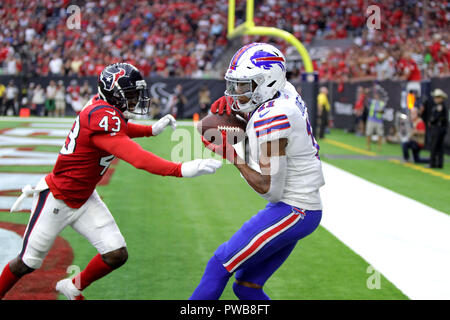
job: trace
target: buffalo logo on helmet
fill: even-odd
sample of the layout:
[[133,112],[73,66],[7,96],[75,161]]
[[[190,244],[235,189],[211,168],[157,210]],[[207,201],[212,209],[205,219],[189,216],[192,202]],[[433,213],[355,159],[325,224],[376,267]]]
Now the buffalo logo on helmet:
[[260,50],[262,51],[260,51],[255,52],[255,53],[250,59],[253,64],[257,67],[262,68],[266,70],[270,70],[274,64],[278,64],[283,71],[286,69],[283,63],[285,62],[284,58],[268,52]]
[[114,88],[115,83],[122,77],[126,74],[125,70],[121,68],[117,68],[120,70],[116,72],[112,72],[105,69],[102,73],[101,76],[101,81],[103,82],[105,90],[110,91]]

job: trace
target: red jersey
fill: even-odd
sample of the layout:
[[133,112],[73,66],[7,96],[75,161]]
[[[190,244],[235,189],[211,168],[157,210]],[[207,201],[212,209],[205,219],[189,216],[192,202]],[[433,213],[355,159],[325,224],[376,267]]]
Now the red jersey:
[[416,62],[412,59],[407,60],[405,59],[400,59],[398,63],[398,68],[403,71],[401,72],[403,73],[407,73],[408,75],[407,81],[420,81],[421,79],[421,73],[418,67]]
[[46,181],[54,197],[64,201],[69,207],[79,208],[87,201],[109,166],[112,160],[116,157],[128,162],[137,168],[156,174],[163,175],[181,176],[181,164],[170,162],[144,150],[141,146],[130,139],[136,137],[152,136],[151,126],[129,123],[120,110],[95,96],[82,110],[76,119],[62,147],[52,172],[46,176]]
[[414,128],[417,133],[421,133],[423,135],[422,138],[418,139],[416,139],[417,144],[422,148],[424,147],[424,137],[426,128],[425,126],[425,122],[420,118],[418,118],[414,123]]

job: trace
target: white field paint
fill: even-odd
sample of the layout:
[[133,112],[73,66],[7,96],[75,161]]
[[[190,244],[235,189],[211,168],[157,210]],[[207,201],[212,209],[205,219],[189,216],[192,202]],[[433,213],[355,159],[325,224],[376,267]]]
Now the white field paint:
[[407,296],[412,299],[450,299],[450,216],[411,199],[389,190],[328,164],[323,163],[323,168],[326,184],[321,190],[323,205],[323,216],[321,225],[364,259],[391,282]]
[[22,246],[22,237],[16,233],[12,231],[0,228],[0,248],[1,246],[0,255],[0,273],[6,264],[13,259],[20,253]]
[[[12,173],[0,172],[0,191],[9,191],[13,190],[20,191],[25,185],[29,184],[33,186],[37,185],[40,179],[46,175],[41,173]],[[17,196],[0,196],[0,210],[5,211],[9,211],[12,206],[17,199]],[[32,203],[32,198],[31,196],[24,199],[21,205],[21,209],[31,211]]]
[[27,128],[21,127],[13,128],[9,130],[7,130],[4,134],[12,136],[19,136],[23,137],[32,135],[41,134],[42,134],[53,137],[59,137],[66,138],[68,133],[70,129],[67,124],[65,129],[59,129],[37,128]]

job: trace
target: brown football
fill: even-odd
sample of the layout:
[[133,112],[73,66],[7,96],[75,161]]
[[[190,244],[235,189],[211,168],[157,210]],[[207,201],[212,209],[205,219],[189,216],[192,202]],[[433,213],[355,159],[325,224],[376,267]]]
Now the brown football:
[[222,137],[221,132],[225,131],[227,134],[227,139],[229,144],[235,144],[241,141],[245,138],[246,121],[239,116],[233,115],[235,114],[227,115],[225,112],[223,115],[215,114],[210,114],[201,119],[197,124],[197,129],[204,138],[209,141],[219,146],[222,142]]

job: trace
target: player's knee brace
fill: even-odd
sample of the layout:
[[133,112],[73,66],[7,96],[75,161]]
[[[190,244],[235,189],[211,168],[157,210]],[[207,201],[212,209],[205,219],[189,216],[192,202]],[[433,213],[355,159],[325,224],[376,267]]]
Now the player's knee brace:
[[242,285],[235,282],[233,284],[233,290],[236,296],[241,300],[270,300],[270,299],[265,293],[262,288],[253,288],[245,286]]

